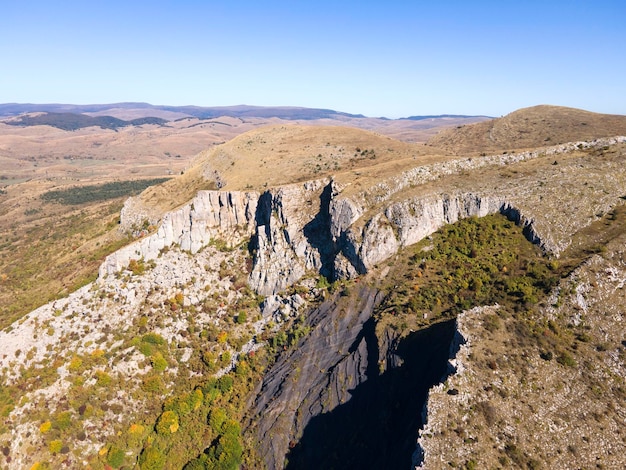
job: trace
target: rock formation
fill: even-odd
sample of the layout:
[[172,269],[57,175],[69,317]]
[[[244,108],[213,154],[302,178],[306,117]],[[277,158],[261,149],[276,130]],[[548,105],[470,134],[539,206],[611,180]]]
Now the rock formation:
[[[529,192],[526,180],[497,178],[476,182],[453,181],[432,187],[428,183],[445,175],[455,175],[478,168],[493,172],[509,165],[585,149],[602,147],[626,140],[619,138],[565,144],[537,151],[459,160],[417,168],[355,194],[344,196],[344,188],[335,181],[327,179],[283,186],[260,193],[232,191],[200,191],[192,202],[164,216],[156,233],[146,237],[109,256],[100,269],[100,277],[119,271],[133,258],[154,259],[162,249],[175,243],[194,254],[212,240],[219,239],[232,246],[250,238],[255,261],[248,283],[259,294],[272,295],[295,283],[308,272],[320,273],[330,279],[350,278],[363,273],[394,255],[401,248],[416,243],[444,225],[468,217],[485,215],[499,212],[525,227],[527,238],[555,257],[568,245],[571,235],[591,221],[596,214],[608,211],[617,202],[612,193],[589,196],[596,204],[581,209],[574,205],[537,208],[537,192]],[[581,178],[594,176],[581,165],[572,164],[558,169],[547,169],[555,175],[541,182],[545,192],[554,191],[570,197],[557,178]],[[121,220],[124,227],[138,218],[128,205]],[[620,179],[613,182],[616,191],[626,192]],[[557,232],[551,225],[562,217],[562,225]],[[534,179],[542,176],[534,170]],[[602,162],[606,167],[616,163]]]
[[[175,211],[165,214],[156,232],[137,241],[108,256],[101,266],[99,272],[99,278],[116,273],[128,266],[131,259],[155,260],[162,250],[175,244],[181,249],[196,253],[213,239],[219,239],[232,246],[241,242],[251,234],[258,198],[258,194],[251,192],[234,192],[200,191],[192,201]],[[137,217],[132,215],[128,210],[122,213],[122,226],[129,226],[129,220],[136,221]]]

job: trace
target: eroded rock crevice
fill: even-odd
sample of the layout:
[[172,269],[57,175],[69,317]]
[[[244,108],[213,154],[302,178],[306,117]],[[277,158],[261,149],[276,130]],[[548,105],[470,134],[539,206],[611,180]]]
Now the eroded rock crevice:
[[281,468],[286,461],[288,468],[406,468],[410,465],[422,419],[422,413],[428,390],[449,372],[448,357],[455,330],[453,321],[442,322],[403,337],[393,328],[384,329],[382,334],[376,334],[376,322],[373,315],[384,295],[373,287],[359,287],[346,296],[338,295],[306,314],[311,331],[294,349],[283,352],[265,377],[250,408],[249,415],[253,418],[244,426],[259,444],[258,451],[268,468]]
[[368,370],[373,371],[366,380],[349,390],[349,400],[312,418],[307,425],[300,439],[287,455],[287,469],[350,468],[410,468],[418,432],[422,425],[422,410],[430,387],[439,381],[446,372],[449,347],[454,331],[453,321],[433,325],[428,328],[392,342],[392,349],[378,351],[381,360],[390,366],[381,374],[375,357],[368,356]]

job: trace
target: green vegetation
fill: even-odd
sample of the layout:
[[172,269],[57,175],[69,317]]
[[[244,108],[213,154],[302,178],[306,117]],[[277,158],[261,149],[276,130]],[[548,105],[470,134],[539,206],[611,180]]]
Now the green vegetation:
[[140,275],[144,273],[146,268],[144,260],[142,259],[136,260],[138,259],[131,259],[129,263],[128,270],[132,272],[134,276],[135,275]]
[[[560,277],[556,267],[539,249],[524,238],[521,228],[500,215],[493,215],[482,218],[469,218],[443,228],[432,236],[432,242],[426,241],[419,244],[400,266],[396,266],[392,283],[399,288],[388,287],[389,293],[385,302],[385,311],[391,313],[404,312],[437,317],[450,317],[473,306],[499,303],[520,311],[534,304],[556,284]],[[494,322],[489,328],[498,328]]]
[[167,121],[161,118],[151,117],[140,118],[127,121],[109,116],[97,116],[93,117],[85,114],[69,113],[44,113],[34,116],[24,115],[15,120],[7,121],[5,124],[24,127],[42,125],[46,125],[69,131],[77,130],[82,128],[95,126],[104,129],[108,129],[115,130],[119,128],[133,125],[137,126],[149,124],[164,125]]
[[[16,224],[10,227],[11,235],[7,234],[0,244],[0,303],[3,307],[0,311],[0,327],[5,327],[26,313],[49,301],[62,297],[95,279],[99,267],[105,256],[129,243],[130,239],[117,234],[117,223],[121,204],[115,200],[93,209],[85,208],[54,220],[54,231],[50,230],[50,223],[41,223],[26,230]],[[89,242],[102,236],[101,242],[89,244]]]
[[122,466],[124,462],[125,456],[125,452],[121,449],[115,447],[111,447],[107,454],[107,462],[110,466],[114,468],[118,468]]
[[[247,394],[260,378],[265,366],[264,354],[255,354],[241,359],[241,363],[246,365],[233,373],[219,378],[204,379],[190,390],[184,390],[194,383],[183,381],[162,405],[161,412],[152,424],[134,424],[125,432],[119,433],[108,446],[108,452],[101,455],[98,462],[93,462],[97,468],[103,462],[117,469],[123,465],[127,450],[138,456],[137,461],[141,470],[188,469],[238,469],[246,457],[242,441],[239,420]],[[190,460],[193,455],[199,456]]]
[[[512,333],[519,349],[525,349],[547,361],[554,359],[563,367],[577,367],[577,352],[581,343],[588,343],[590,339],[582,324],[576,327],[534,315],[534,309],[558,283],[577,263],[568,260],[562,264],[550,259],[523,237],[522,229],[499,214],[480,218],[470,218],[445,227],[410,250],[404,258],[396,263],[388,276],[387,295],[378,318],[382,328],[387,324],[405,331],[426,326],[434,322],[454,317],[462,311],[476,306],[500,304],[498,314],[490,314],[483,319],[483,326],[489,334],[504,334],[499,331],[505,329]],[[497,361],[490,359],[485,363],[492,369],[498,368]],[[523,367],[522,363],[514,365],[510,357],[510,367]]]
[[156,179],[134,180],[129,180],[113,182],[96,185],[81,186],[65,189],[55,190],[49,191],[41,195],[41,199],[47,202],[55,202],[67,205],[78,205],[87,203],[91,203],[135,195],[139,193],[148,187],[162,183],[169,180],[169,178],[154,178]]

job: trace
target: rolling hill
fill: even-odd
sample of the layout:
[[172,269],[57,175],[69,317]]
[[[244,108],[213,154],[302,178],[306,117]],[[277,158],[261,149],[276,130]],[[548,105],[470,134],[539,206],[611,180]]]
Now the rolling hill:
[[585,140],[626,134],[626,117],[621,115],[605,115],[567,107],[541,105],[515,111],[503,117],[473,125],[461,126],[444,130],[429,140],[428,144],[456,154],[470,154],[508,151],[516,149],[526,149],[580,140]]
[[102,129],[107,129],[116,130],[120,128],[129,126],[156,125],[164,125],[167,121],[163,119],[154,117],[144,117],[126,121],[109,116],[98,116],[94,117],[82,114],[70,113],[56,113],[46,112],[27,115],[22,115],[18,117],[3,121],[8,125],[25,127],[36,126],[49,126],[68,131],[72,131],[88,127],[98,127]]

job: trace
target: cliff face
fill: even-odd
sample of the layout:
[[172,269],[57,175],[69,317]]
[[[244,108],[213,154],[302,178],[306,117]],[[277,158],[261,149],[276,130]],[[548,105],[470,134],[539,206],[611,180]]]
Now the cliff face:
[[350,391],[366,380],[371,373],[372,359],[375,371],[378,357],[370,359],[376,340],[372,330],[369,335],[364,327],[381,298],[381,294],[373,288],[361,288],[357,295],[349,298],[339,297],[326,302],[306,315],[307,325],[313,329],[295,348],[282,355],[278,361],[265,376],[249,414],[254,417],[254,422],[247,423],[254,431],[260,445],[259,451],[268,468],[281,468],[289,448],[300,436],[312,417],[329,411],[350,399]]
[[[131,259],[155,260],[161,251],[175,244],[182,250],[196,253],[214,239],[220,239],[232,246],[237,244],[250,236],[254,227],[253,223],[258,202],[258,194],[253,192],[236,192],[200,191],[192,201],[175,211],[166,214],[156,232],[129,245],[108,256],[99,269],[99,278],[116,273],[128,266]],[[143,214],[128,210],[128,204],[122,214],[121,226],[129,227],[134,223],[140,222]]]
[[429,388],[440,381],[447,369],[448,349],[454,333],[454,322],[447,321],[401,337],[398,330],[391,327],[377,327],[373,314],[384,296],[377,289],[364,286],[339,294],[304,315],[311,332],[293,348],[283,352],[260,385],[248,411],[250,420],[243,426],[257,444],[257,449],[267,468],[309,469],[334,468],[409,468],[422,418],[421,413]]
[[[300,185],[292,185],[268,191],[262,194],[234,192],[201,191],[191,203],[165,215],[158,231],[108,256],[100,269],[100,277],[115,273],[126,267],[131,259],[151,260],[157,258],[162,249],[175,245],[194,254],[217,238],[232,246],[251,236],[254,261],[248,284],[261,295],[275,294],[296,282],[311,270],[330,279],[349,278],[365,273],[377,264],[391,257],[401,248],[416,243],[445,225],[464,218],[502,212],[519,222],[527,224],[532,233],[532,223],[500,196],[482,196],[472,193],[444,194],[415,197],[388,205],[370,217],[359,217],[363,211],[350,199],[341,197],[341,193],[333,182],[319,180]],[[541,239],[533,232],[533,240],[540,243]]]
[[[620,163],[609,159],[593,161],[594,170],[590,170],[588,156],[557,165],[552,156],[566,155],[615,143],[621,139],[606,139],[591,143],[568,144],[533,152],[468,159],[420,167],[356,193],[344,195],[344,187],[332,180],[317,180],[274,188],[263,193],[249,192],[201,191],[190,203],[164,216],[157,232],[109,256],[100,269],[100,277],[123,269],[132,258],[155,259],[163,248],[175,244],[194,254],[216,238],[232,246],[250,238],[254,261],[248,284],[259,294],[272,295],[295,283],[309,272],[321,274],[332,280],[351,277],[368,272],[371,268],[393,256],[401,248],[416,243],[442,226],[464,218],[500,212],[524,227],[527,238],[550,254],[557,256],[567,247],[573,234],[616,204],[615,194],[626,192],[625,183],[618,177],[607,181],[608,189],[601,193],[595,190],[596,172],[617,170]],[[123,215],[122,225],[136,224],[143,215],[129,204]],[[507,174],[507,167],[513,163],[525,166],[526,174],[514,179]],[[489,176],[477,181],[462,178],[468,170],[477,169]],[[446,175],[439,184],[431,182]],[[581,182],[575,187],[567,181]],[[532,189],[538,182],[541,190]]]
[[251,247],[254,251],[254,263],[249,282],[252,288],[263,295],[271,295],[292,284],[303,276],[308,270],[319,271],[324,267],[328,238],[327,234],[328,226],[327,206],[329,181],[317,180],[298,185],[291,185],[267,191],[260,196],[257,212],[255,218],[256,225]]

